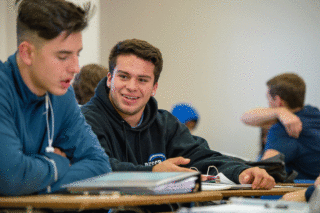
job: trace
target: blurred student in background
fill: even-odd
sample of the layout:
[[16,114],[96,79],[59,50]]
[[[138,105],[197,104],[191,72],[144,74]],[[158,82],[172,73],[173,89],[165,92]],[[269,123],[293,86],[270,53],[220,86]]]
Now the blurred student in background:
[[95,89],[97,85],[101,79],[107,76],[108,70],[107,68],[101,65],[95,64],[89,64],[84,66],[83,66],[78,74],[76,74],[72,85],[74,89],[76,98],[78,102],[79,105],[82,105],[88,102],[93,96],[95,92]]
[[291,173],[293,169],[299,173],[296,179],[304,179],[315,180],[318,176],[320,172],[320,113],[317,108],[309,105],[305,107],[304,102],[306,87],[304,80],[296,74],[292,73],[285,73],[274,77],[267,82],[267,96],[269,104],[269,108],[258,108],[250,110],[243,114],[241,118],[242,122],[249,125],[262,127],[272,125],[268,132],[267,141],[262,160],[272,157],[281,153],[285,155],[285,160],[287,172]]
[[171,112],[180,122],[186,125],[190,132],[191,132],[195,129],[199,122],[199,114],[197,111],[191,104],[187,103],[180,103],[176,104],[172,107]]
[[265,127],[260,127],[260,138],[259,142],[260,148],[259,153],[257,157],[257,161],[260,161],[261,160],[265,150],[265,146],[267,141],[267,137],[270,126],[263,126]]

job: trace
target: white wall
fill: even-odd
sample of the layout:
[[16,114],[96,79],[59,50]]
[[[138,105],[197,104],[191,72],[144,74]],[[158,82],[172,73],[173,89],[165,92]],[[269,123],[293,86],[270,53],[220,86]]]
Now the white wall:
[[[101,54],[100,56],[101,51],[100,46],[101,48],[100,41],[100,10],[99,3],[100,5],[100,0],[90,0],[92,7],[95,7],[95,11],[91,19],[90,19],[88,27],[83,31],[83,49],[81,53],[80,52],[79,63],[80,67],[84,66],[84,65],[92,63],[96,63],[100,64],[101,60]],[[68,0],[75,3],[81,5],[84,3],[88,2],[88,0]]]
[[0,55],[0,59],[1,61],[5,61],[7,57],[7,42],[6,19],[6,9],[7,11],[6,2],[4,1],[0,1],[0,29],[1,27],[0,34],[0,41],[3,41],[1,42]]
[[107,67],[109,50],[119,41],[129,38],[136,38],[143,39],[160,48],[164,59],[164,68],[160,78],[158,91],[156,97],[159,103],[159,107],[169,110],[174,103],[181,101],[192,102],[200,112],[201,121],[195,134],[206,138],[213,149],[234,154],[252,159],[256,156],[258,149],[258,129],[243,125],[239,120],[242,113],[251,108],[259,106],[267,106],[265,95],[265,82],[273,76],[286,71],[296,72],[304,78],[307,84],[307,102],[320,107],[319,91],[320,43],[319,37],[320,31],[319,19],[320,11],[318,1],[307,0],[301,1],[282,0],[278,1],[249,1],[169,0],[154,1],[144,0],[134,1],[104,0],[100,2],[101,12],[101,25],[102,63]]

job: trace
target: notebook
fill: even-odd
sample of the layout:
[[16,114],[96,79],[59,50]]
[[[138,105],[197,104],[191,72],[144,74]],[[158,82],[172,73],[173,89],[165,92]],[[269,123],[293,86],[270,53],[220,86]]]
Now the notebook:
[[201,191],[201,178],[200,173],[196,172],[112,172],[103,175],[79,181],[68,184],[62,186],[62,188],[66,188],[69,192],[74,193],[106,194],[116,192],[127,194],[150,195],[169,194],[188,193],[192,192]]

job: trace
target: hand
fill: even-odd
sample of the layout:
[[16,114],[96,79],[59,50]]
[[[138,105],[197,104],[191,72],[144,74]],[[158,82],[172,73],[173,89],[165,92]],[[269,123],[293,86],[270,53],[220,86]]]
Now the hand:
[[252,184],[252,188],[255,189],[270,189],[274,187],[275,186],[275,182],[274,178],[267,173],[264,169],[260,169],[259,167],[255,167],[244,170],[239,176],[239,182],[242,184]]
[[298,138],[302,130],[302,123],[299,117],[294,114],[287,109],[285,108],[279,108],[278,117],[281,123],[283,124],[288,135],[295,138]]
[[320,185],[320,177],[319,175],[314,184],[316,186]]
[[154,166],[152,169],[153,172],[195,172],[195,170],[190,169],[178,166],[181,165],[185,165],[189,163],[190,163],[190,159],[182,158],[184,157],[177,157],[175,158],[170,158]]
[[67,158],[66,154],[58,148],[54,147],[54,153],[62,156],[63,157]]
[[304,189],[296,191],[290,193],[286,193],[281,199],[282,200],[289,201],[302,202],[306,202],[305,193],[307,191],[307,187],[306,189]]

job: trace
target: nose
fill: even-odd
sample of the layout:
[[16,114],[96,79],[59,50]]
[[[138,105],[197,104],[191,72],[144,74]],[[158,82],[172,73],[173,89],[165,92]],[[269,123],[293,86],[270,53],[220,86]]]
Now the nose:
[[126,86],[126,88],[130,91],[135,91],[137,88],[137,83],[135,79],[133,78],[131,78],[128,82]]
[[68,71],[73,73],[74,74],[79,73],[80,71],[79,60],[79,56],[74,56],[71,61],[69,65],[69,67]]

